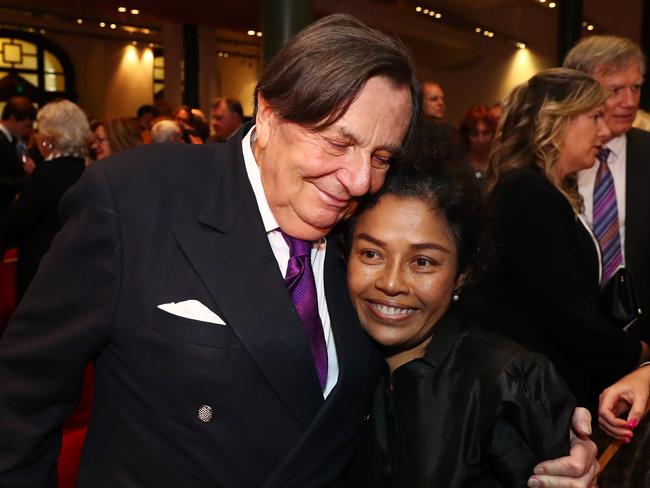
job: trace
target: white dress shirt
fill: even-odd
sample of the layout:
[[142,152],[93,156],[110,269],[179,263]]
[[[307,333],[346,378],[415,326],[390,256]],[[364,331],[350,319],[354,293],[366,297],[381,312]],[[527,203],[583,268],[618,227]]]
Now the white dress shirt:
[[0,131],[2,131],[7,138],[9,142],[12,142],[13,141],[13,137],[9,130],[1,123],[0,124]]
[[[615,188],[618,213],[619,227],[623,265],[625,265],[625,229],[626,203],[626,135],[624,134],[609,141],[605,146],[611,150],[607,162],[613,178]],[[584,216],[590,227],[593,227],[593,193],[597,171],[600,163],[597,160],[593,167],[578,172],[577,178],[579,191],[582,196],[584,204]]]
[[[258,165],[253,154],[251,143],[251,137],[255,130],[254,126],[242,140],[242,149],[248,178],[252,187],[268,239],[282,275],[286,275],[290,255],[288,246],[281,233],[279,225],[272,213],[265,195]],[[327,347],[328,365],[327,378],[323,394],[326,399],[338,381],[339,370],[334,339],[331,330],[330,320],[325,293],[324,280],[324,265],[326,250],[326,239],[323,238],[313,244],[311,255],[311,262],[316,286],[319,315],[322,323],[324,335]]]

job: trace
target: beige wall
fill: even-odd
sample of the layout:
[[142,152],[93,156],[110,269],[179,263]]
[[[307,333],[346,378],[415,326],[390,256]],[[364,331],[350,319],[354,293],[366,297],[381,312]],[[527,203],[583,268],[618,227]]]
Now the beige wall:
[[229,56],[228,58],[216,57],[218,85],[217,92],[218,96],[227,97],[232,97],[238,99],[242,104],[244,115],[249,116],[253,114],[254,100],[254,90],[258,80],[260,68],[260,64],[259,60],[246,57]]
[[441,84],[445,93],[447,109],[447,120],[456,126],[465,113],[472,105],[483,104],[490,106],[499,101],[509,93],[516,85],[525,81],[538,71],[548,67],[554,66],[554,60],[527,49],[521,50],[503,42],[496,44],[483,52],[482,61],[470,67],[454,71],[430,71],[420,70],[419,75],[422,80],[433,80]]
[[79,105],[91,116],[99,117],[120,116],[134,116],[138,107],[143,104],[152,103],[153,97],[153,56],[149,48],[133,46],[128,42],[77,35],[51,34],[49,38],[67,52],[74,66]]

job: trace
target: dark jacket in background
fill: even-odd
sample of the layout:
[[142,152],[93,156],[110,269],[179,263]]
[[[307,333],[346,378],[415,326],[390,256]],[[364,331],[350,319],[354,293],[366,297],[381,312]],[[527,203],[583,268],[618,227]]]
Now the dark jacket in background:
[[83,158],[67,157],[59,157],[43,163],[37,166],[25,184],[18,198],[12,206],[4,222],[0,227],[0,245],[3,249],[18,246],[18,260],[16,274],[16,298],[20,300],[35,275],[41,260],[49,248],[54,237],[61,227],[58,212],[58,207],[63,194],[80,178],[85,166]]
[[6,217],[16,195],[24,183],[27,177],[23,168],[23,164],[17,155],[15,142],[8,140],[4,132],[0,131],[0,225]]

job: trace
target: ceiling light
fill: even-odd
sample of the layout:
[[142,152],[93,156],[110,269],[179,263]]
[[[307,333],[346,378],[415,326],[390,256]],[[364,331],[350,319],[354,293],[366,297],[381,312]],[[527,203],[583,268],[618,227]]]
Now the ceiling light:
[[475,30],[476,33],[481,33],[482,29],[480,27],[476,27]]
[[519,49],[524,49],[526,48],[526,44],[522,42],[517,42],[516,45]]
[[151,49],[152,47],[153,49],[154,45],[153,43],[149,43],[148,45]]
[[126,7],[118,7],[118,12],[123,13],[127,11]]
[[105,22],[101,22],[100,21],[99,26],[103,28],[104,26],[105,28],[106,24]]
[[247,33],[250,36],[254,36],[256,32],[255,30],[248,30]]
[[435,18],[440,19],[442,16],[442,14],[440,13],[436,13],[435,16]]
[[134,46],[137,46],[138,42],[137,44],[137,41],[133,40],[135,41],[133,41],[130,43]]
[[550,2],[548,5],[549,8],[554,8],[556,7],[556,3],[554,2]]
[[76,18],[76,22],[77,24],[81,24],[83,23],[83,19],[79,18],[77,20]]
[[141,12],[137,9],[131,9],[130,13],[133,15],[137,15]]
[[116,29],[117,25],[116,27],[116,24],[112,23],[109,27],[112,29]]
[[594,30],[594,26],[590,24],[587,26],[587,30],[589,31],[593,31]]
[[417,6],[415,10],[417,11],[415,12],[420,12],[422,11],[422,7],[418,6]]
[[435,12],[434,11],[430,11],[429,14],[429,16],[434,16],[435,14]]
[[430,13],[429,12],[429,9],[423,9],[423,13],[426,14]]
[[263,35],[263,33],[258,31],[257,33],[256,31],[256,36],[258,37],[262,37]]

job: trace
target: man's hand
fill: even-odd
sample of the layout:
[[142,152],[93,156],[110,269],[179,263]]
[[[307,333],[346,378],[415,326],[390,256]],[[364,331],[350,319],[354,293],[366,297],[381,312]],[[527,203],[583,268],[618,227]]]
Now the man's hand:
[[[616,383],[608,388],[600,395],[599,414],[599,426],[609,435],[628,444],[633,436],[632,431],[636,426],[645,413],[650,391],[650,366],[645,366],[624,377]],[[626,419],[621,419],[617,416],[630,409]]]
[[598,464],[596,459],[597,451],[596,445],[588,438],[591,433],[591,416],[585,408],[576,408],[572,419],[571,444],[570,455],[565,457],[540,463],[534,469],[534,474],[528,481],[528,487],[561,488],[595,488],[598,470]]

